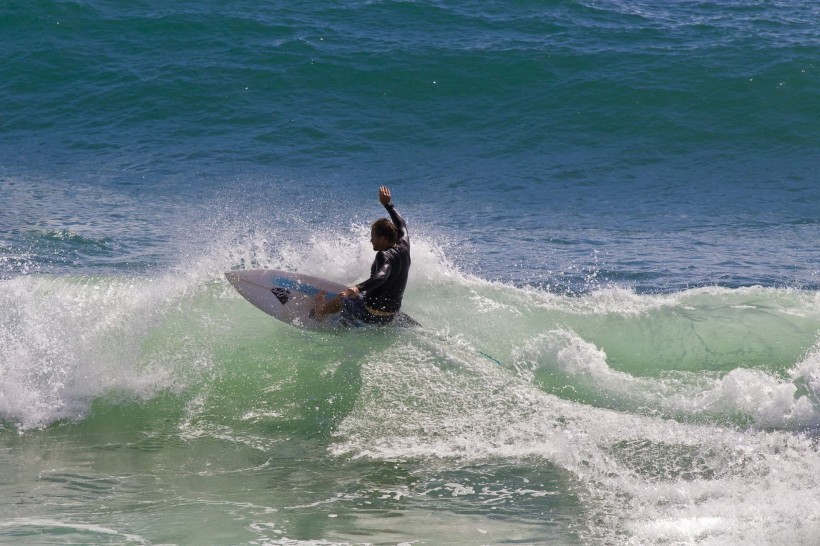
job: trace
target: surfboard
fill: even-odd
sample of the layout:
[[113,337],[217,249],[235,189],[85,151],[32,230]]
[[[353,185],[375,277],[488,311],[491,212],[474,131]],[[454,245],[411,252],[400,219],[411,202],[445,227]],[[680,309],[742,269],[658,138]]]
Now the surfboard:
[[[297,327],[309,330],[325,330],[366,327],[370,326],[357,321],[350,321],[338,314],[329,316],[320,321],[311,317],[315,296],[321,291],[325,291],[328,300],[346,289],[345,285],[319,277],[280,270],[260,269],[230,271],[225,273],[226,278],[242,296],[259,309],[279,320]],[[400,311],[389,325],[402,327],[419,326],[417,322]]]

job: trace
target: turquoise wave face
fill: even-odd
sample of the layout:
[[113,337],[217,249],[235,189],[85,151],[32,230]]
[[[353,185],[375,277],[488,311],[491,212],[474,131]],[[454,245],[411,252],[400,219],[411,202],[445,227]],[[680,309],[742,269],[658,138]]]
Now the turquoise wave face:
[[[6,375],[2,412],[5,419],[26,428],[85,418],[93,401],[115,395],[148,400],[170,390],[184,399],[206,385],[236,393],[243,402],[232,407],[236,412],[261,411],[258,405],[280,407],[292,403],[267,390],[273,384],[295,380],[297,392],[317,388],[321,394],[309,397],[326,402],[331,392],[345,392],[372,354],[406,346],[410,366],[438,358],[426,353],[442,351],[442,366],[456,366],[463,358],[473,366],[496,367],[563,399],[635,413],[653,412],[684,421],[729,422],[763,428],[799,429],[818,426],[816,331],[818,309],[814,292],[759,287],[739,289],[706,288],[668,294],[640,295],[628,289],[605,288],[580,296],[562,296],[541,290],[485,281],[459,273],[422,239],[416,242],[414,269],[405,310],[426,326],[422,330],[310,335],[263,314],[240,297],[222,277],[218,258],[203,259],[196,267],[149,277],[79,277],[25,276],[3,281],[2,362]],[[354,273],[339,255],[349,255],[362,242],[349,241],[350,253],[328,249],[326,271],[340,282],[352,282]],[[326,425],[318,415],[300,425],[309,433]],[[291,254],[289,260],[314,261],[315,249],[306,255]],[[327,406],[323,411],[333,413],[338,407]]]

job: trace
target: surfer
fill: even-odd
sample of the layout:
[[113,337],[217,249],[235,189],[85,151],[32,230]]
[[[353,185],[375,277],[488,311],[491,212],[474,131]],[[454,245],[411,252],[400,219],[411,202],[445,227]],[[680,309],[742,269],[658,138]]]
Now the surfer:
[[410,244],[406,224],[393,205],[389,188],[381,185],[379,192],[379,200],[388,212],[390,219],[382,218],[374,222],[371,227],[371,244],[377,253],[371,268],[370,278],[347,289],[330,300],[326,300],[325,291],[316,295],[313,315],[319,321],[328,315],[342,312],[343,317],[369,324],[386,324],[391,322],[400,308],[410,266]]

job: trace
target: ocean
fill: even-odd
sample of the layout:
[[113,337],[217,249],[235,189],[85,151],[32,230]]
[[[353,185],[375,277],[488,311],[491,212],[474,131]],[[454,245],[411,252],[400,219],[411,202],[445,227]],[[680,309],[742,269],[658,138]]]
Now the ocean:
[[[0,544],[480,545],[485,544],[819,544],[820,515],[820,5],[810,0],[695,0],[333,1],[326,2],[6,0],[0,11]],[[274,320],[245,301],[224,278],[224,271],[245,268],[285,269],[351,284],[366,279],[374,255],[369,243],[369,224],[383,215],[377,188],[385,183],[409,225],[413,263],[403,308],[421,328],[311,333]]]

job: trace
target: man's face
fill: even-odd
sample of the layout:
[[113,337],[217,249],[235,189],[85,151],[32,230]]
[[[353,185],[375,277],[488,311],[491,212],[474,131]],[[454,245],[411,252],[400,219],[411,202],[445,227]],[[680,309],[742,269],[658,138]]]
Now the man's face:
[[386,238],[385,237],[376,235],[375,229],[371,228],[371,238],[370,240],[374,251],[380,251],[388,249],[390,246]]

